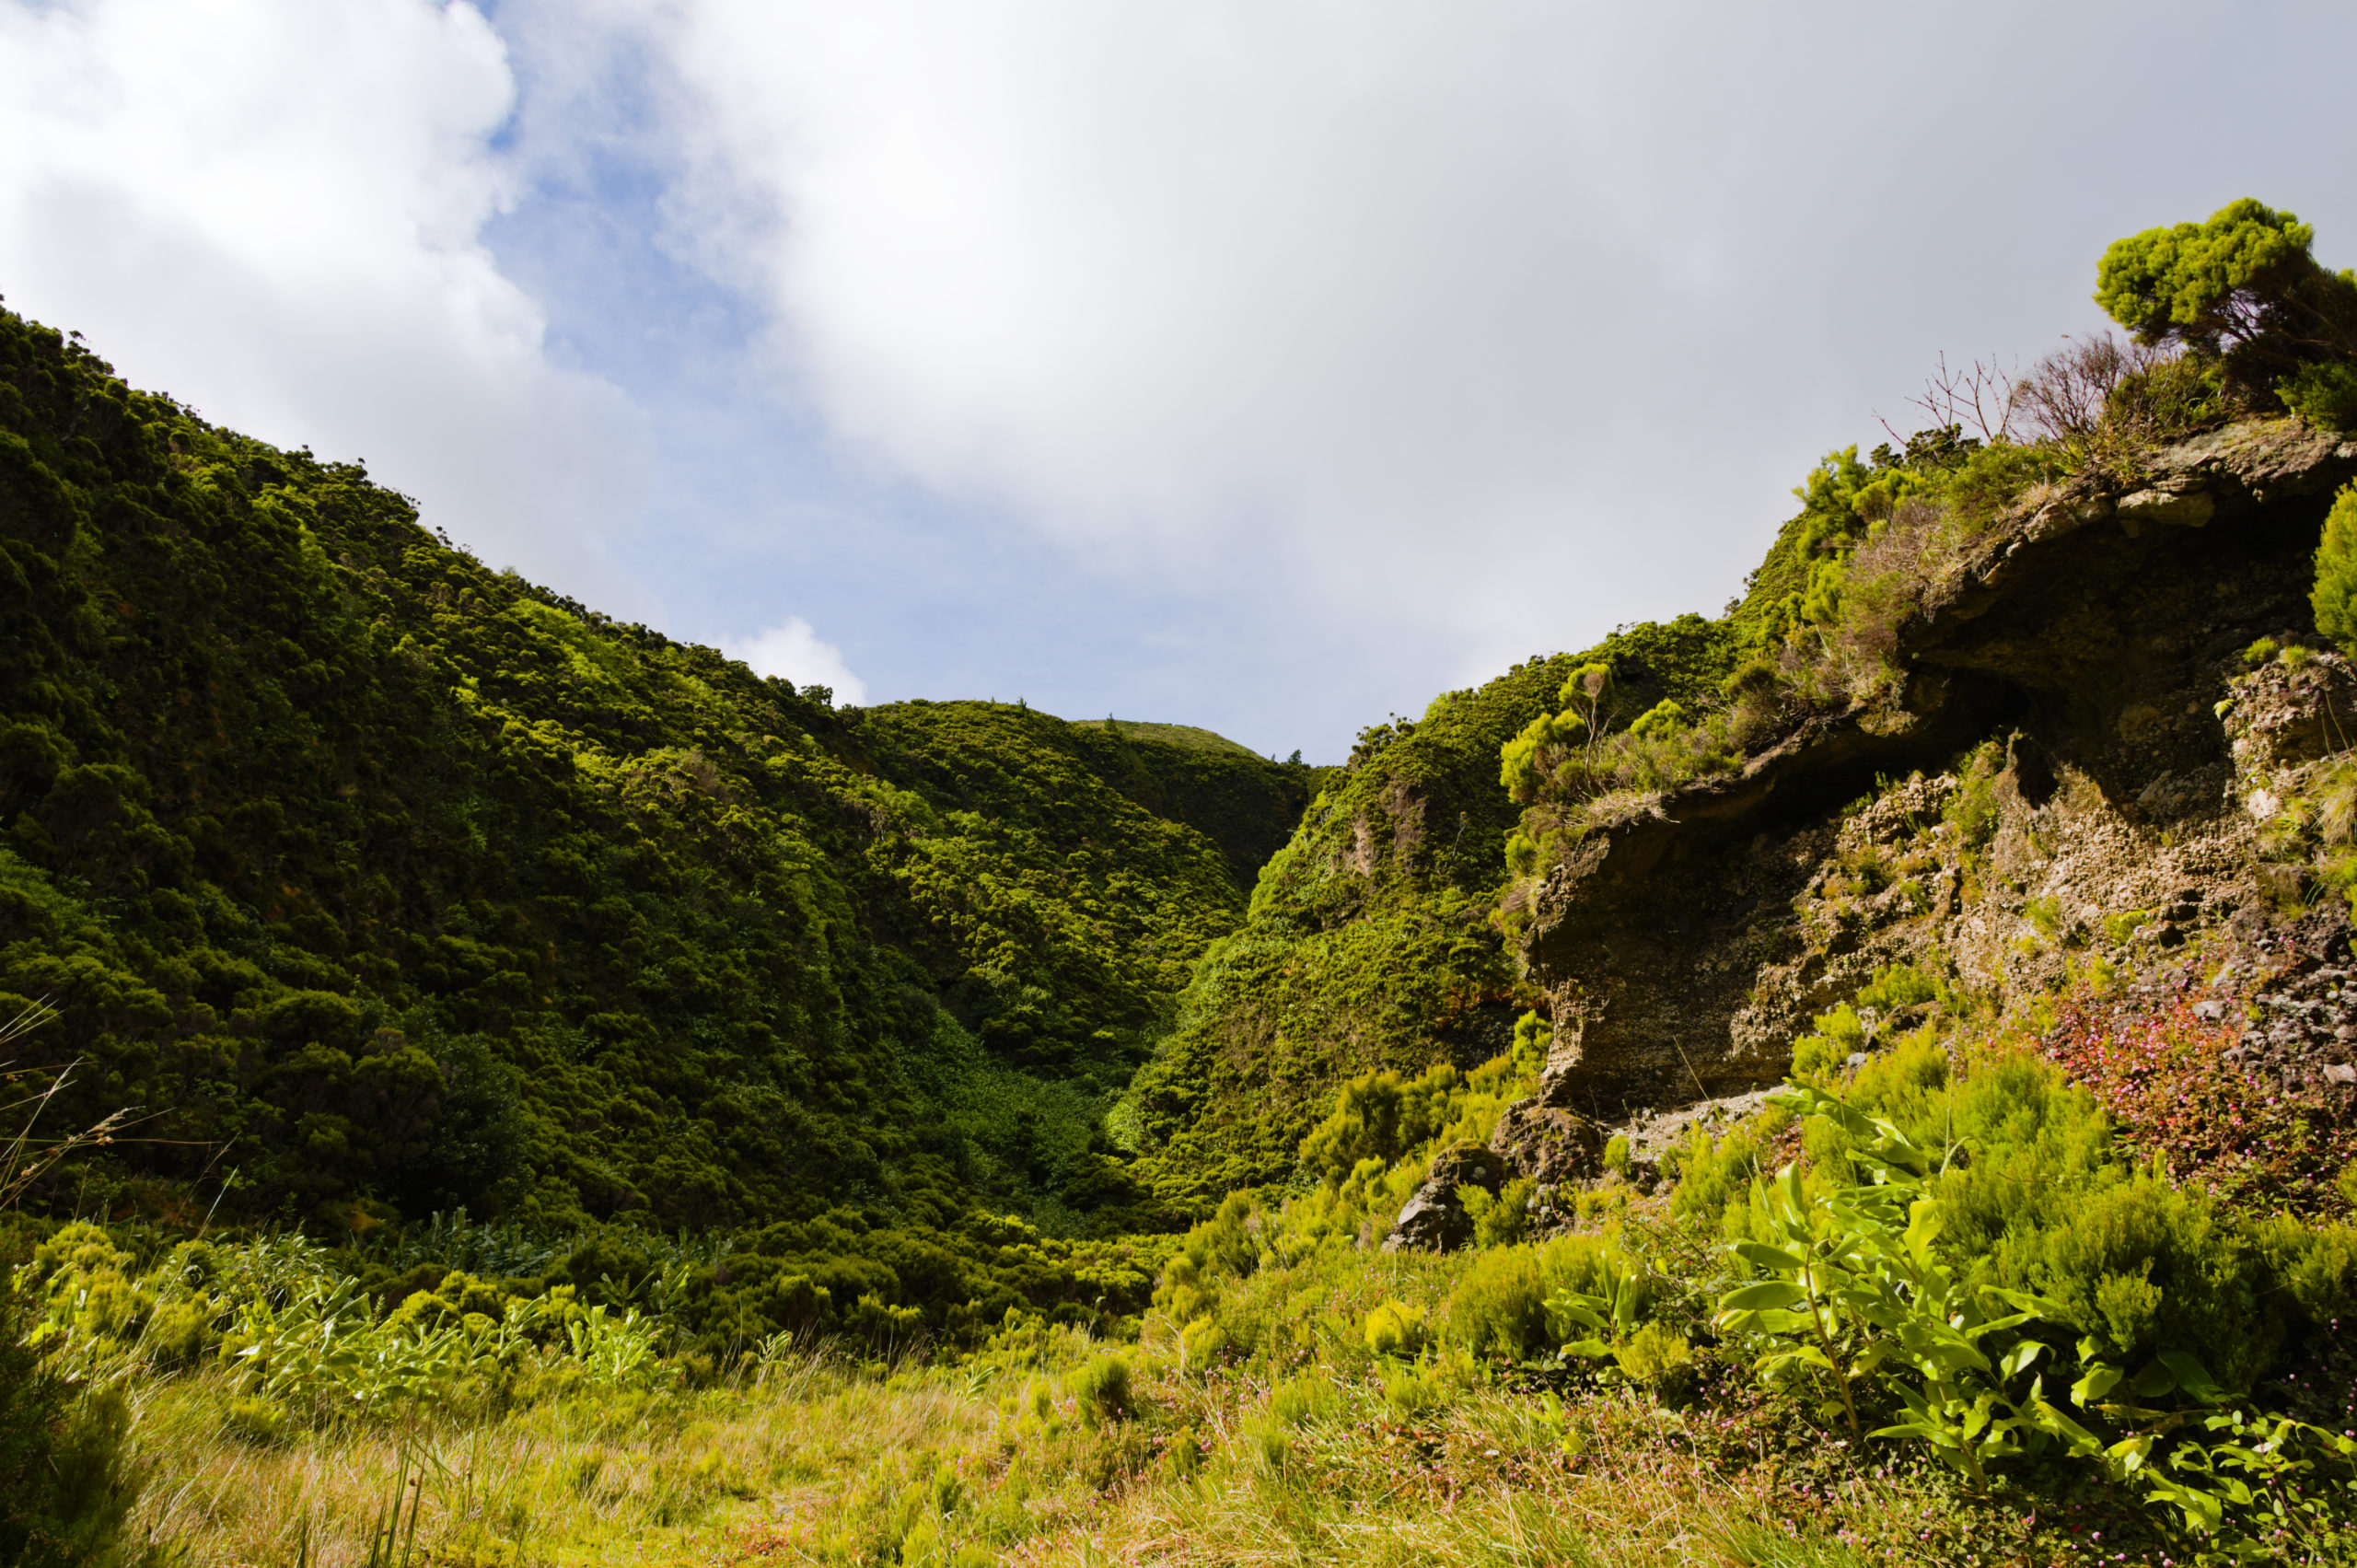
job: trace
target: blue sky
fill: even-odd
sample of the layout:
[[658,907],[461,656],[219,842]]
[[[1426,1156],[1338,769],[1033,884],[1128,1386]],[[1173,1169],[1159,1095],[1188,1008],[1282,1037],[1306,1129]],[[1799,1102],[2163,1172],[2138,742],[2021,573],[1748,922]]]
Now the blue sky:
[[2099,322],[2086,297],[2106,241],[2252,193],[2307,217],[2328,262],[2357,261],[2357,126],[2343,110],[2357,10],[2326,4],[1866,6],[1208,0],[1184,7],[1066,3],[795,5],[786,0],[0,0],[0,290],[13,308],[84,333],[130,377],[264,437],[359,458],[477,552],[618,612],[870,699],[975,696],[1212,726],[1267,752],[1337,761],[1361,726],[1630,620],[1716,608],[1737,589],[1818,453],[1900,426],[1935,354],[2026,361]]

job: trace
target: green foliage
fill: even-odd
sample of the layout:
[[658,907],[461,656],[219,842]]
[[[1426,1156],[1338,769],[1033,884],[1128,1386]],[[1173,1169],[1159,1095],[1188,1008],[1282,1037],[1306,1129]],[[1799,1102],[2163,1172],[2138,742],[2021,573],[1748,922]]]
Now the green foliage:
[[2295,396],[2313,406],[2331,406],[2347,392],[2345,376],[2302,377],[2304,366],[2347,360],[2357,348],[2357,277],[2324,271],[2309,253],[2315,231],[2293,215],[2244,197],[2221,209],[2205,221],[2151,229],[2112,243],[2099,263],[2096,302],[2145,343],[2180,342],[2198,358],[2221,364],[2231,384],[2269,401],[2280,379],[2292,377]]
[[1085,1423],[1094,1426],[1122,1421],[1132,1413],[1132,1394],[1129,1364],[1118,1355],[1106,1354],[1096,1357],[1067,1374],[1064,1383],[1065,1391],[1074,1400],[1076,1409]]
[[1828,454],[1793,492],[1803,509],[1782,528],[1760,566],[1747,580],[1747,594],[1731,617],[1751,641],[1770,643],[1796,625],[1831,621],[1838,615],[1846,559],[1875,523],[1888,519],[1901,500],[1923,488],[1931,463],[1893,459],[1887,450],[1862,463],[1853,446]]
[[2004,765],[2003,749],[1993,741],[1976,748],[1959,774],[1959,786],[1945,809],[1944,818],[1956,832],[1959,849],[1968,855],[1977,854],[1992,841],[1999,819],[1999,807],[1994,784]]
[[[1759,1342],[1757,1370],[1771,1383],[1824,1379],[1852,1437],[1865,1435],[1859,1411],[1861,1381],[1879,1381],[1905,1405],[1906,1417],[1873,1434],[1919,1439],[1985,1490],[1988,1464],[2026,1452],[2037,1424],[2023,1400],[2008,1392],[2048,1349],[2017,1331],[2046,1310],[2035,1297],[1977,1287],[1943,1261],[1936,1249],[1943,1210],[1922,1192],[1933,1156],[1887,1123],[1873,1123],[1877,1147],[1875,1184],[1840,1186],[1810,1199],[1794,1166],[1754,1186],[1754,1237],[1733,1243],[1734,1254],[1760,1276],[1724,1295],[1713,1328]],[[1848,1108],[1820,1096],[1808,1103],[1838,1117]]]
[[1528,1202],[1537,1184],[1533,1179],[1525,1177],[1504,1182],[1495,1195],[1478,1186],[1459,1187],[1458,1198],[1473,1225],[1473,1246],[1483,1249],[1512,1245],[1522,1241],[1529,1229]]
[[1511,1058],[1515,1077],[1535,1086],[1543,1073],[1551,1047],[1553,1032],[1551,1023],[1534,1010],[1526,1012],[1516,1020],[1512,1039]]
[[1301,1143],[1299,1168],[1306,1177],[1337,1185],[1364,1159],[1374,1158],[1388,1164],[1434,1140],[1452,1109],[1452,1093],[1461,1083],[1461,1074],[1443,1063],[1412,1081],[1387,1070],[1351,1080],[1341,1086],[1335,1111]]
[[1378,1357],[1412,1357],[1422,1350],[1428,1339],[1422,1309],[1387,1298],[1368,1312],[1364,1318],[1363,1339],[1368,1352]]
[[1579,712],[1570,711],[1539,714],[1507,742],[1501,751],[1500,782],[1515,800],[1527,802],[1535,796],[1547,776],[1542,762],[1550,749],[1562,750],[1580,744],[1592,736],[1591,725]]
[[910,703],[854,711],[493,571],[419,527],[412,506],[361,471],[215,429],[166,399],[133,391],[58,334],[0,312],[0,559],[18,589],[0,610],[11,648],[0,684],[0,1001],[49,995],[61,1011],[30,1064],[89,1063],[52,1112],[85,1123],[122,1104],[146,1109],[145,1136],[52,1178],[108,1204],[189,1205],[188,1183],[236,1171],[234,1190],[193,1197],[225,1219],[275,1214],[337,1237],[464,1205],[557,1239],[625,1219],[653,1230],[762,1222],[794,1231],[753,1246],[755,1285],[714,1283],[700,1303],[749,1332],[853,1320],[863,1295],[940,1327],[970,1303],[1039,1306],[1069,1306],[1074,1256],[1000,1219],[1009,1210],[1063,1236],[1168,1224],[1134,1182],[1105,1113],[1170,1019],[1195,956],[1243,920],[1246,885],[1287,838],[1317,775],[1191,735],[1077,726],[1012,703]]
[[1904,1012],[1934,1002],[1954,1007],[1957,1000],[1942,982],[1908,964],[1884,965],[1849,1001],[1812,1018],[1814,1032],[1794,1042],[1793,1077],[1815,1085],[1839,1074],[1852,1055],[1873,1049],[1892,1019]]
[[1474,1355],[1519,1360],[1551,1344],[1545,1287],[1537,1249],[1526,1245],[1487,1248],[1478,1253],[1459,1279],[1447,1305],[1446,1341]]
[[[1619,1248],[1593,1237],[1573,1237],[1551,1244],[1540,1257],[1540,1268],[1551,1288],[1543,1303],[1551,1332],[1566,1353],[1591,1359],[1620,1358],[1655,1313],[1660,1283],[1648,1267]],[[1656,1341],[1632,1357],[1642,1364],[1657,1361],[1667,1348]]]
[[[1539,714],[1500,749],[1500,781],[1516,802],[1583,799],[1618,788],[1663,788],[1728,764],[1726,720],[1715,714],[1698,726],[1689,714],[1717,703],[1736,657],[1736,636],[1730,625],[1687,614],[1671,622],[1622,627],[1573,668],[1558,694],[1559,712]],[[1510,867],[1525,877],[1536,868],[1549,826],[1544,814],[1527,815],[1507,852]]]
[[[1141,1172],[1159,1199],[1202,1214],[1227,1191],[1282,1179],[1293,1170],[1300,1141],[1330,1110],[1339,1083],[1379,1069],[1413,1076],[1441,1056],[1461,1070],[1511,1051],[1516,1019],[1539,1000],[1512,963],[1493,912],[1508,875],[1498,850],[1519,817],[1498,777],[1500,749],[1535,717],[1551,711],[1575,661],[1562,657],[1529,661],[1478,690],[1443,694],[1418,718],[1367,732],[1352,767],[1328,781],[1294,839],[1261,872],[1243,930],[1213,945],[1197,963],[1175,1028],[1134,1081],[1115,1122],[1142,1152]],[[1650,693],[1629,664],[1625,680]]]
[[1854,1006],[1886,1017],[1906,1008],[1940,1000],[1945,989],[1938,981],[1909,964],[1895,964],[1879,968],[1871,981],[1854,996]]
[[1688,724],[1687,713],[1674,699],[1665,699],[1631,721],[1628,733],[1640,739],[1661,739],[1675,734]]
[[[528,1294],[451,1271],[391,1310],[332,1254],[295,1235],[243,1243],[182,1242],[145,1267],[97,1226],[77,1222],[46,1238],[16,1280],[31,1323],[23,1342],[44,1357],[44,1372],[107,1388],[215,1360],[235,1369],[238,1391],[230,1415],[248,1442],[273,1445],[296,1427],[394,1423],[437,1411],[482,1409],[570,1388],[609,1391],[668,1386],[681,1375],[680,1353],[690,1352],[688,1269],[684,1265],[644,1293],[650,1311],[584,1303],[574,1285],[528,1286]],[[887,1318],[865,1337],[888,1342],[889,1327],[914,1328],[918,1313]]]
[[137,1491],[124,1449],[130,1412],[119,1393],[80,1388],[23,1342],[12,1304],[0,1295],[0,1406],[8,1415],[0,1424],[0,1562],[27,1568],[82,1568],[85,1564],[145,1562],[159,1555],[128,1541],[124,1524]]
[[2278,384],[2277,394],[2287,409],[2320,427],[2344,431],[2357,427],[2357,368],[2344,363],[2307,364]]
[[131,1413],[120,1389],[92,1388],[41,1349],[18,1295],[0,1287],[0,1409],[7,1412],[0,1426],[0,1562],[29,1568],[80,1568],[86,1564],[124,1564],[159,1560],[160,1554],[129,1539],[125,1525],[139,1487],[126,1443]]
[[2311,599],[2317,631],[2345,650],[2357,650],[2357,483],[2343,488],[2336,497],[2325,523],[2315,561],[2316,574]]
[[1944,1043],[1925,1033],[1909,1037],[1863,1069],[1841,1098],[1852,1111],[1876,1122],[1871,1132],[1851,1116],[1824,1115],[1811,1124],[1809,1152],[1829,1181],[1855,1180],[1877,1168],[1885,1136],[1903,1137],[1910,1147],[1961,1151],[1926,1191],[1941,1203],[1943,1243],[1971,1262],[1971,1278],[1996,1288],[2032,1291],[2050,1303],[2075,1333],[2096,1336],[2122,1359],[2140,1362],[2165,1351],[2198,1353],[2233,1388],[2247,1388],[2280,1357],[2285,1344],[2314,1326],[2277,1286],[2270,1254],[2248,1226],[2200,1190],[2177,1186],[2118,1153],[2109,1120],[2088,1090],[2067,1085],[2055,1066],[2029,1054],[2001,1051],[1955,1079]]
[[[2135,1348],[2164,1295],[2133,1276],[2109,1274],[2094,1305],[2114,1326],[2076,1341],[2078,1376],[2066,1395],[2048,1390],[2046,1367],[2060,1372],[2063,1355],[2042,1332],[2084,1318],[2088,1305],[1991,1284],[1975,1275],[1976,1247],[1942,1244],[1957,1213],[1949,1153],[1838,1098],[1804,1088],[1795,1095],[1800,1111],[1840,1130],[1851,1161],[1869,1168],[1873,1180],[1820,1182],[1813,1194],[1792,1165],[1755,1188],[1752,1232],[1731,1250],[1757,1276],[1724,1295],[1714,1327],[1758,1346],[1757,1370],[1771,1382],[1820,1382],[1854,1435],[1863,1434],[1862,1410],[1875,1394],[1898,1401],[1897,1417],[1870,1435],[1922,1444],[1984,1493],[1992,1465],[2056,1451],[2178,1509],[2195,1534],[2223,1538],[2237,1556],[2290,1516],[2337,1512],[2328,1495],[2357,1491],[2357,1439],[2284,1418],[2261,1416],[2235,1404],[2191,1353],[2165,1350],[2147,1361]],[[2131,1380],[2115,1357],[2146,1365]],[[2155,1446],[2181,1433],[2160,1464]],[[2159,1224],[2183,1234],[2188,1214]],[[2172,1325],[2201,1334],[2218,1324]]]
[[[1726,1215],[1731,1205],[1740,1207],[1754,1180],[1766,1173],[1761,1156],[1792,1121],[1788,1109],[1773,1105],[1716,1136],[1700,1123],[1690,1129],[1678,1159],[1678,1179],[1671,1198],[1673,1214],[1707,1219]],[[1796,1061],[1794,1077],[1814,1082],[1802,1073]],[[1735,1215],[1726,1216],[1740,1230],[1741,1223]]]

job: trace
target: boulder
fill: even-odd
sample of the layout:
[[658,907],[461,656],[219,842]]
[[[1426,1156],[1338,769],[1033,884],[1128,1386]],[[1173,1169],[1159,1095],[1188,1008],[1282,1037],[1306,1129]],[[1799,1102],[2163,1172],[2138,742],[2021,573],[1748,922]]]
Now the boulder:
[[1403,1208],[1382,1246],[1387,1252],[1410,1249],[1447,1252],[1471,1241],[1475,1226],[1459,1198],[1460,1189],[1474,1186],[1494,1196],[1513,1172],[1509,1160],[1495,1150],[1461,1142],[1441,1152],[1432,1160],[1426,1179]]
[[1532,1099],[1510,1105],[1502,1116],[1489,1146],[1506,1167],[1550,1186],[1593,1178],[1601,1172],[1605,1140],[1600,1127],[1573,1110]]
[[1471,1217],[1457,1200],[1455,1187],[1426,1181],[1403,1208],[1381,1248],[1387,1252],[1408,1249],[1447,1251],[1466,1245],[1472,1237],[1474,1228]]
[[1511,1174],[1509,1159],[1495,1150],[1469,1143],[1458,1143],[1436,1156],[1428,1169],[1427,1185],[1443,1185],[1452,1189],[1471,1184],[1495,1195]]

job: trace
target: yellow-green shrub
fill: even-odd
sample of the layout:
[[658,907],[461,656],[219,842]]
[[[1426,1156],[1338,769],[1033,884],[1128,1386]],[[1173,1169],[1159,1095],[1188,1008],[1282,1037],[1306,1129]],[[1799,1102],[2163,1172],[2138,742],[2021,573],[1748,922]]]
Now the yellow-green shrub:
[[1066,1374],[1064,1390],[1074,1399],[1077,1412],[1084,1423],[1093,1426],[1123,1420],[1131,1413],[1132,1398],[1130,1368],[1126,1361],[1116,1355],[1101,1354]]
[[1475,1253],[1448,1301],[1446,1335],[1449,1343],[1477,1356],[1520,1358],[1550,1343],[1545,1307],[1547,1294],[1536,1249],[1513,1245]]
[[1422,1308],[1387,1298],[1365,1314],[1362,1332],[1363,1342],[1369,1352],[1379,1357],[1412,1356],[1421,1350],[1428,1339]]
[[1474,1246],[1484,1249],[1515,1244],[1524,1239],[1528,1228],[1528,1202],[1536,1185],[1535,1179],[1527,1177],[1507,1181],[1494,1195],[1478,1187],[1461,1187],[1457,1194],[1474,1225]]

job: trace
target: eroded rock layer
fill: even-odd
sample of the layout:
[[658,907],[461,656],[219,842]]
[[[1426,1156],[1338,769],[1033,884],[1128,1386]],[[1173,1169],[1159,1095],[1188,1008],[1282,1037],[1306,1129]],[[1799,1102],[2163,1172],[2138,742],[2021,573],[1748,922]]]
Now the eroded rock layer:
[[[2345,744],[2357,685],[2336,656],[2249,672],[2244,652],[2258,637],[2314,641],[2307,597],[2318,529],[2334,489],[2357,472],[2357,447],[2286,421],[2236,425],[2161,453],[2134,489],[2044,494],[1979,538],[1897,632],[1901,679],[1883,703],[1811,720],[1735,773],[1664,795],[1593,829],[1537,887],[1521,957],[1552,998],[1556,1040],[1538,1099],[1507,1118],[1526,1142],[1541,1109],[1607,1122],[1771,1084],[1787,1070],[1793,1039],[1892,961],[1933,962],[2003,997],[2058,982],[2065,949],[2166,943],[2283,888],[2260,840],[2300,769]],[[1533,1146],[1520,1163],[1565,1168],[1581,1152]]]

